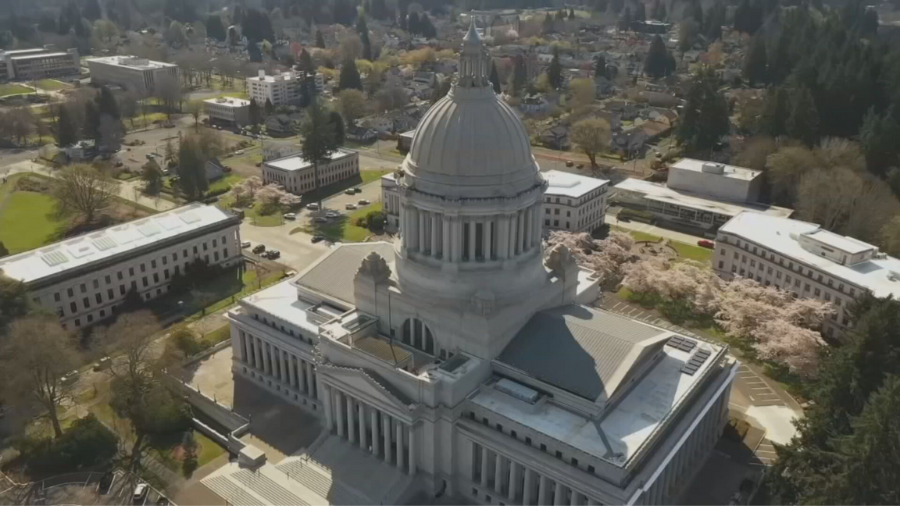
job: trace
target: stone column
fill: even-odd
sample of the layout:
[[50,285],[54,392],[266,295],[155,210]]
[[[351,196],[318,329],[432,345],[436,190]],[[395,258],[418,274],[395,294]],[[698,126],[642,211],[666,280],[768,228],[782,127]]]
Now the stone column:
[[574,490],[572,490],[571,505],[574,506],[580,506],[584,501],[584,497],[581,493]]
[[239,338],[242,362],[246,363],[247,362],[246,339],[242,331],[241,333],[240,331]]
[[488,461],[489,453],[487,447],[482,446],[482,457],[481,461],[482,463],[480,482],[482,488],[486,488],[488,484],[488,478],[489,468]]
[[558,482],[555,482],[555,490],[554,494],[553,503],[556,506],[562,506],[565,498],[565,486]]
[[494,479],[494,490],[497,494],[501,494],[502,492],[503,477],[502,476],[503,466],[505,458],[499,454],[496,454],[495,460]]
[[469,241],[468,254],[470,262],[474,262],[476,254],[476,247],[477,225],[475,220],[471,218],[468,219],[469,229]]
[[291,353],[287,357],[287,366],[289,374],[289,384],[292,389],[297,389],[297,378],[296,361],[295,357]]
[[509,256],[509,217],[505,215],[499,217],[498,222],[498,229],[497,256],[499,260],[506,260]]
[[345,434],[344,423],[344,418],[342,402],[342,395],[340,391],[335,389],[334,392],[334,400],[333,404],[335,408],[337,417],[337,432],[339,437],[343,438]]
[[384,449],[384,462],[390,465],[392,462],[391,435],[391,430],[390,417],[386,413],[382,413],[382,429]]
[[507,216],[508,224],[509,234],[507,242],[507,258],[513,258],[516,253],[516,241],[517,221],[517,217],[516,213],[511,215]]
[[440,217],[437,213],[431,212],[431,222],[430,226],[431,230],[431,236],[430,240],[431,244],[431,256],[435,257],[439,256],[440,248],[440,234],[439,236],[440,228],[439,223]]
[[414,425],[409,425],[408,430],[409,435],[408,462],[409,469],[408,471],[409,475],[415,475],[417,471],[417,462],[416,455],[417,455],[415,443],[415,430]]
[[516,254],[519,254],[523,252],[523,247],[525,218],[523,210],[517,213],[517,229],[515,249]]
[[397,460],[396,465],[399,470],[403,471],[404,467],[405,458],[404,445],[404,424],[399,421],[395,421],[396,429],[396,446]]
[[324,400],[324,406],[326,421],[326,427],[330,435],[333,425],[333,416],[331,402],[331,388],[327,385],[323,385],[325,395]]
[[512,504],[516,499],[518,484],[518,475],[519,465],[515,462],[511,460],[510,463],[510,469],[508,493],[508,499]]
[[452,249],[450,237],[451,233],[451,220],[445,213],[442,217],[441,232],[442,230],[441,252],[442,260],[445,262],[452,262]]
[[490,261],[492,256],[491,247],[491,219],[483,219],[482,222],[483,229],[482,240],[482,256],[485,261]]
[[419,219],[418,228],[419,238],[418,240],[419,244],[418,249],[420,253],[425,253],[430,250],[426,233],[426,223],[427,215],[426,211],[418,210]]
[[522,504],[525,506],[529,506],[531,502],[532,497],[533,485],[533,478],[534,474],[532,470],[526,467],[524,471],[524,478],[523,495]]
[[407,221],[408,228],[406,232],[408,240],[407,241],[408,249],[414,251],[418,251],[418,211],[412,206],[408,204],[407,209],[408,216]]
[[549,479],[545,476],[541,474],[538,487],[537,502],[538,506],[545,506],[551,504],[549,496],[550,488],[549,490],[550,483]]
[[270,376],[273,374],[271,355],[272,349],[271,345],[263,341],[264,357],[264,365],[266,374]]
[[261,358],[260,345],[260,339],[253,337],[252,340],[251,345],[254,349],[253,357],[254,359],[254,367],[258,370],[262,370]]
[[534,217],[533,208],[529,207],[524,211],[525,215],[525,235],[523,241],[523,251],[528,251],[531,249],[531,245],[533,233],[533,221]]
[[590,506],[597,506],[598,503],[593,499],[589,497],[587,499],[587,505]]
[[402,248],[405,249],[409,247],[408,242],[407,232],[408,228],[406,223],[408,216],[406,209],[406,206],[399,206],[398,228],[398,232],[400,235]]
[[345,395],[346,399],[347,415],[347,427],[348,439],[351,444],[356,442],[357,431],[355,423],[357,412],[355,408],[353,398],[348,395]]
[[372,451],[374,456],[378,458],[380,451],[380,447],[381,439],[378,427],[378,420],[379,414],[378,410],[373,408],[371,411],[371,421],[372,443]]
[[297,387],[300,392],[306,394],[305,361],[297,357],[296,361],[297,375],[297,379],[298,383]]
[[366,432],[366,423],[365,406],[363,402],[358,402],[358,414],[359,440],[359,446],[363,451],[367,451],[368,448]]

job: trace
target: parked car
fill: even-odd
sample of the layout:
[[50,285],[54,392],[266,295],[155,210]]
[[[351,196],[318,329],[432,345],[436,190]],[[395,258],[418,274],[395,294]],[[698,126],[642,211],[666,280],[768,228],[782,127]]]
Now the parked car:
[[566,167],[572,167],[574,164],[574,162],[570,160],[567,160],[565,163]]
[[124,166],[123,162],[119,161],[117,161],[114,166],[117,168],[122,167]]
[[258,255],[266,251],[266,249],[265,245],[261,244],[260,244],[255,247],[254,247],[252,251],[253,253]]
[[713,241],[708,240],[704,239],[700,239],[702,240],[697,241],[698,246],[700,246],[705,248],[714,249],[715,245]]
[[243,150],[239,150],[234,153],[234,154],[240,156],[238,155],[243,155],[244,153],[244,151]]
[[312,243],[317,243],[322,241],[326,238],[320,235],[316,235],[312,237]]
[[316,203],[309,203],[311,204],[307,204],[306,209],[308,210],[315,211],[319,210],[319,205]]
[[577,164],[576,166],[577,170],[578,168],[579,170],[584,168],[584,164]]
[[344,191],[344,193],[347,195],[354,195],[356,192],[355,188],[349,188]]
[[345,209],[348,210],[353,210],[357,209],[357,207],[356,205],[352,203],[349,203],[345,205]]
[[296,218],[296,214],[294,213],[287,213],[283,215],[284,219],[291,220],[295,220]]
[[61,379],[61,383],[68,385],[76,382],[78,378],[79,374],[78,370],[72,370],[64,375]]
[[147,483],[140,483],[135,486],[133,493],[133,502],[137,504],[142,504],[148,494],[149,490]]
[[338,212],[334,211],[330,211],[325,214],[326,218],[333,219],[340,217],[340,215]]
[[360,199],[357,203],[361,206],[369,205],[370,203],[368,200],[364,199]]
[[93,369],[95,371],[100,371],[105,369],[109,367],[111,363],[111,358],[108,356],[104,356],[94,364]]
[[278,250],[270,250],[266,252],[265,257],[271,260],[272,260],[276,259],[280,257],[280,251]]
[[361,188],[358,187],[354,187],[353,189],[354,193],[358,194],[362,192]]
[[101,478],[99,482],[98,490],[99,494],[104,495],[108,493],[111,487],[115,477],[115,474],[112,472],[106,472]]
[[241,243],[241,247],[244,248],[248,248],[251,246],[251,242],[249,241],[244,241]]

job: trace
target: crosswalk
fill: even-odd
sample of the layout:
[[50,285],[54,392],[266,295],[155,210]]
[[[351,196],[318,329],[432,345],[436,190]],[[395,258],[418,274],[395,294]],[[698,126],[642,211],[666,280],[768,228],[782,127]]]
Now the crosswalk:
[[741,364],[737,374],[737,381],[743,384],[746,388],[749,399],[754,406],[782,406],[786,405],[784,402],[762,377],[745,364]]

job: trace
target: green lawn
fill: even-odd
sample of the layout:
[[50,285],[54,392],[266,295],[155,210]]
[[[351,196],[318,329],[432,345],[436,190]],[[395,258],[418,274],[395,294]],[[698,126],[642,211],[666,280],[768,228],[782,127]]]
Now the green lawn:
[[[255,203],[252,208],[244,209],[246,219],[249,219],[252,224],[256,226],[265,227],[279,226],[283,224],[283,215],[281,211],[274,212],[269,214],[260,214],[261,207],[260,203]],[[234,201],[233,197],[229,194],[221,198],[218,203],[218,206],[223,209],[230,209]]]
[[70,85],[57,80],[51,79],[42,79],[44,80],[37,81],[33,83],[35,86],[43,90],[54,91],[71,88]]
[[348,215],[342,215],[339,219],[330,220],[325,223],[313,223],[305,227],[300,227],[300,230],[310,234],[323,236],[331,242],[363,242],[371,233],[369,230],[358,226],[353,223],[358,219],[365,216],[370,212],[382,210],[382,203],[378,202],[371,205],[359,209]]
[[[4,204],[0,204],[0,240],[12,254],[30,250],[56,240],[61,229],[65,227],[66,221],[55,218],[55,202],[53,198],[39,193],[18,191],[12,193]],[[0,192],[0,202],[2,202],[2,192]],[[16,183],[9,181],[7,185]]]
[[366,184],[373,181],[379,180],[383,176],[395,171],[391,170],[361,170],[360,175],[362,179],[362,184]]
[[29,94],[34,92],[34,90],[28,87],[16,84],[0,84],[0,97],[12,95]]
[[[709,263],[713,253],[713,250],[707,248],[675,241],[668,242],[678,253],[679,258],[692,260],[703,263]],[[637,241],[647,241],[656,242],[660,240],[659,236],[637,231],[634,231],[620,227],[615,226],[611,226],[612,229],[628,233]]]
[[244,176],[236,173],[229,173],[220,179],[211,184],[208,190],[209,192],[220,191],[224,190],[233,185],[244,179]]
[[230,338],[230,324],[226,324],[226,325],[208,333],[203,336],[203,340],[207,342],[211,347]]

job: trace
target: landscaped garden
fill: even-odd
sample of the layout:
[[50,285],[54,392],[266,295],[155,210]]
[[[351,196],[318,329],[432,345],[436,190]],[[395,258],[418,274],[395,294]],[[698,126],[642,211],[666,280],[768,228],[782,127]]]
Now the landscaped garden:
[[[342,215],[337,218],[329,219],[323,223],[317,223],[313,222],[308,225],[293,229],[291,233],[302,231],[309,234],[321,236],[332,242],[363,242],[370,236],[383,231],[383,223],[382,202],[377,202],[371,205],[366,206],[347,215]],[[376,222],[380,219],[380,224]]]
[[21,85],[17,84],[10,83],[8,84],[0,84],[0,97],[12,95],[17,95],[34,93],[34,90],[26,86]]

